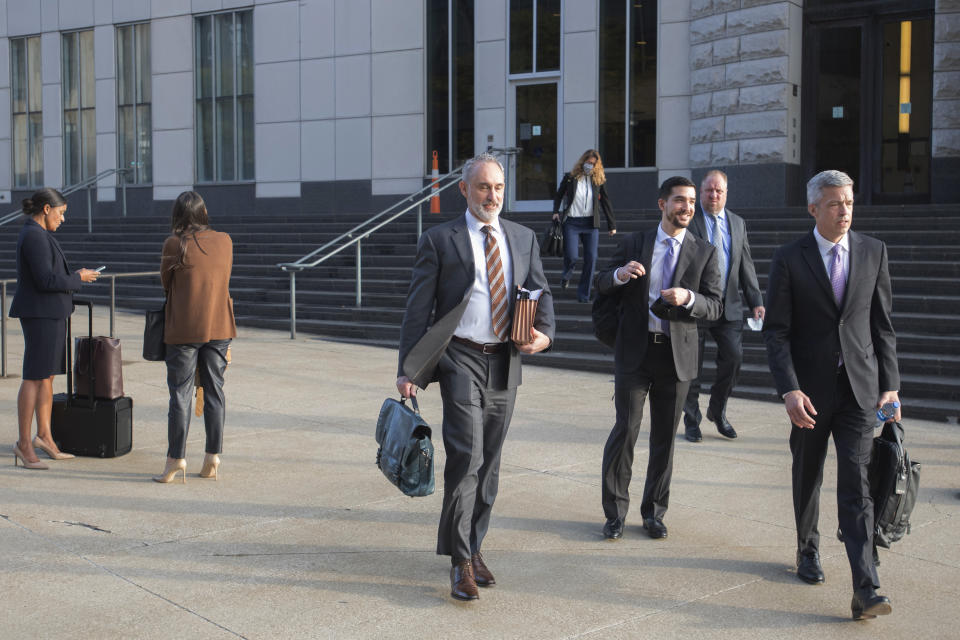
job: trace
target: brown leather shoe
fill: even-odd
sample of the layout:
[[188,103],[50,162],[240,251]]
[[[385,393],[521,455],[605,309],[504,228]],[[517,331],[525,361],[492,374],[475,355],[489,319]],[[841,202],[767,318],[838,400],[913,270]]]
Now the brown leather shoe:
[[467,559],[458,562],[451,567],[451,596],[456,599],[461,600],[471,600],[478,599],[479,595],[478,588],[473,573],[473,569],[471,561]]
[[471,562],[475,581],[478,587],[490,587],[495,585],[496,581],[492,573],[485,564],[480,553],[478,552],[471,556]]

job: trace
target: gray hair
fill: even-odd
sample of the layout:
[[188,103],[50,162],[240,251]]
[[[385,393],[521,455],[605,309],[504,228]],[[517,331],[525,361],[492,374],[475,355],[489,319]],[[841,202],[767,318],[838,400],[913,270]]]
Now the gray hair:
[[827,187],[840,187],[853,186],[854,182],[852,178],[844,172],[836,170],[827,170],[819,173],[809,180],[807,184],[807,201],[808,205],[813,205],[818,203],[822,195],[823,189]]
[[505,176],[505,171],[503,166],[496,156],[488,152],[483,152],[466,161],[463,166],[462,181],[469,183],[473,173],[478,165],[489,163],[495,163],[500,169]]

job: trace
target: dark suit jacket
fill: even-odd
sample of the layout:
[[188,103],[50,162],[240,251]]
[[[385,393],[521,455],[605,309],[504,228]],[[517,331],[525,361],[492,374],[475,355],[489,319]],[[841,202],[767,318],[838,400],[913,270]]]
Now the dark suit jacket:
[[19,233],[17,251],[17,266],[18,282],[9,313],[10,317],[59,319],[68,317],[73,311],[72,292],[79,290],[83,284],[79,274],[71,273],[64,255],[53,234],[47,231],[32,219],[27,219]]
[[854,395],[862,409],[874,408],[881,392],[899,390],[900,382],[896,353],[896,339],[890,316],[892,298],[886,247],[880,240],[849,231],[850,269],[842,307],[838,307],[813,231],[796,241],[780,247],[773,256],[768,286],[763,334],[767,347],[769,364],[779,395],[798,389],[810,396],[815,408],[821,400],[828,404],[835,388],[835,374],[841,352]]
[[[406,375],[421,389],[437,379],[437,364],[446,349],[463,314],[475,276],[474,257],[465,218],[462,214],[455,219],[429,229],[420,238],[401,330],[398,375]],[[528,228],[500,217],[500,222],[509,249],[512,266],[512,282],[508,288],[509,314],[513,313],[517,285],[530,290],[542,289],[534,322],[535,328],[554,340],[554,314],[552,296],[543,271],[535,233]],[[521,383],[519,350],[510,342],[510,360],[507,386],[513,388]]]
[[[669,318],[673,356],[678,378],[682,381],[691,380],[698,375],[698,333],[697,320],[717,320],[721,313],[720,275],[714,246],[687,232],[681,247],[671,287],[683,287],[696,293],[692,309],[674,307]],[[628,235],[619,246],[609,267],[598,275],[598,287],[601,294],[621,295],[620,318],[615,347],[615,372],[628,373],[636,371],[642,363],[647,348],[649,303],[648,298],[650,273],[619,286],[615,284],[614,273],[618,267],[632,260],[637,260],[649,271],[659,226],[649,230]]]
[[[601,211],[606,219],[608,230],[617,229],[611,205],[603,184],[598,187],[592,185],[593,214],[592,219],[594,228],[600,228],[600,215]],[[554,213],[565,215],[569,209],[576,194],[578,180],[573,178],[568,172],[562,179],[554,198]]]
[[[740,294],[741,287],[750,309],[762,305],[763,301],[758,282],[743,219],[726,208],[725,211],[731,238],[731,250],[729,272],[726,289],[723,293],[723,311],[722,318],[728,321],[742,321],[744,314]],[[705,215],[701,209],[697,212],[688,230],[705,242],[710,242]]]

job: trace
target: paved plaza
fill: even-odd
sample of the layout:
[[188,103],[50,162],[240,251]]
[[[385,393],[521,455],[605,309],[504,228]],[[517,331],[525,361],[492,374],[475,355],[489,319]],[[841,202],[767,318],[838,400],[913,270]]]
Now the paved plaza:
[[[449,598],[448,559],[433,554],[443,486],[429,498],[408,499],[388,483],[375,466],[374,424],[382,400],[395,393],[396,351],[304,336],[292,342],[284,332],[241,328],[226,377],[227,421],[220,480],[197,478],[203,452],[202,420],[195,419],[188,444],[186,484],[156,484],[150,478],[163,468],[166,444],[165,366],[140,360],[143,315],[119,313],[117,335],[123,340],[125,393],[134,399],[134,448],[122,458],[51,461],[50,472],[14,468],[10,446],[16,438],[16,401],[23,344],[18,322],[9,322],[8,369],[18,376],[0,380],[0,415],[6,415],[0,472],[0,638],[658,638],[817,638],[958,638],[960,628],[960,426],[907,420],[908,450],[923,465],[922,487],[909,536],[881,554],[881,592],[893,598],[893,615],[868,622],[850,621],[851,575],[842,545],[836,539],[835,459],[831,448],[822,502],[824,586],[807,586],[795,577],[787,419],[779,404],[732,399],[728,414],[741,437],[728,442],[705,424],[703,443],[677,442],[668,539],[653,541],[643,534],[636,505],[621,542],[603,540],[599,482],[602,447],[614,419],[612,376],[536,367],[537,356],[527,357],[514,417],[504,450],[500,492],[483,553],[499,584],[470,604]],[[420,405],[434,432],[439,473],[443,466],[439,390],[421,391]],[[638,501],[647,455],[646,425],[638,443],[633,490]],[[107,311],[98,307],[94,329],[104,334],[108,326]],[[66,389],[61,375],[54,388]]]

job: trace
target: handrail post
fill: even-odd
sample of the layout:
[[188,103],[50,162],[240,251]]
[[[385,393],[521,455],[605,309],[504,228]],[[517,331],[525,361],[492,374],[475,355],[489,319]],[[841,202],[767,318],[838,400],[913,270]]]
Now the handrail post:
[[122,202],[122,217],[127,217],[127,186],[126,173],[121,171],[120,176],[121,180]]
[[290,336],[291,340],[296,339],[296,285],[295,281],[296,271],[291,269],[289,272],[290,276]]
[[362,279],[361,256],[361,241],[357,239],[356,246],[356,288],[355,299],[356,307],[359,308],[362,306],[361,293]]
[[417,211],[417,235],[418,241],[422,234],[422,203],[418,204]]
[[0,377],[7,377],[7,318],[6,311],[7,283],[3,282],[0,286],[0,343],[0,350],[3,354],[0,354],[0,362],[3,362],[0,366]]
[[86,189],[87,193],[87,200],[88,222],[88,233],[92,234],[92,195],[91,191],[92,185],[88,184]]
[[110,281],[110,332],[109,334],[111,338],[115,337],[114,329],[115,327],[115,312],[116,306],[115,302],[116,298],[115,292],[116,278],[114,275],[109,275]]

